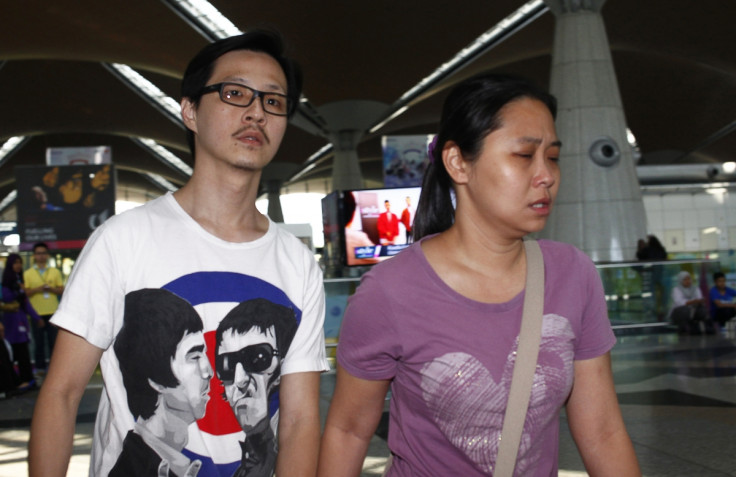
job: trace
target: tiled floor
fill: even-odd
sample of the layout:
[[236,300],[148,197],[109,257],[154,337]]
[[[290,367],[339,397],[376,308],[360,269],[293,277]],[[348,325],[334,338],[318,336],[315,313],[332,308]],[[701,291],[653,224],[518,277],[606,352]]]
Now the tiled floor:
[[[612,355],[616,387],[627,427],[634,443],[645,477],[672,476],[705,477],[736,476],[736,332],[732,329],[715,336],[679,336],[673,333],[622,335]],[[0,402],[0,477],[19,477],[27,475],[25,459],[29,420],[36,393],[28,394]],[[73,457],[67,476],[86,476],[93,418],[100,389],[99,377],[95,377],[82,401]],[[561,418],[560,477],[587,476],[567,429],[565,415]],[[377,435],[373,439],[364,466],[363,477],[381,475],[388,451],[384,440]],[[334,375],[326,374],[322,380],[322,411],[326,412],[334,385]]]

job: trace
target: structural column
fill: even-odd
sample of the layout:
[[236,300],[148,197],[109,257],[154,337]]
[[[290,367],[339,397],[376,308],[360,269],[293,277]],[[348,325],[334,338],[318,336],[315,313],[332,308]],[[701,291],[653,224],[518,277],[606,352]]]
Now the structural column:
[[364,184],[360,168],[357,147],[364,134],[388,109],[388,105],[379,102],[367,100],[346,100],[326,104],[317,108],[329,131],[328,138],[332,144],[334,153],[332,183],[333,190],[346,190],[363,188]]
[[574,244],[585,252],[595,261],[618,261],[635,259],[637,240],[646,236],[646,218],[631,148],[627,140],[626,122],[604,25],[600,10],[605,0],[545,0],[556,17],[556,23],[551,74],[550,91],[558,98],[557,132],[563,144],[561,156],[561,185],[552,214],[541,236]]
[[280,191],[283,181],[274,179],[265,181],[265,185],[267,193],[268,203],[268,209],[267,213],[271,220],[277,223],[284,223],[283,213],[280,200]]
[[363,182],[357,150],[357,146],[363,135],[363,131],[349,130],[341,130],[330,134],[329,139],[333,146],[334,154],[332,176],[332,184],[333,190],[342,190],[359,189],[363,188]]

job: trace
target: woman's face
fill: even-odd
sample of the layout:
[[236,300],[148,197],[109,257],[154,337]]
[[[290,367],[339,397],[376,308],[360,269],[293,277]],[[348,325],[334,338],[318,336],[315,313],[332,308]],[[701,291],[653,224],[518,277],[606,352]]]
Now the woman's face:
[[690,276],[688,275],[686,276],[684,276],[681,281],[683,287],[688,288],[692,285],[692,280]]
[[22,260],[19,258],[13,262],[13,268],[14,272],[18,273],[22,272]]
[[560,173],[558,160],[561,146],[557,136],[553,118],[548,108],[538,100],[523,98],[507,104],[501,111],[501,127],[486,136],[478,159],[470,165],[464,200],[470,204],[470,213],[475,215],[474,220],[483,220],[499,231],[515,238],[540,230],[544,227],[559,187]]

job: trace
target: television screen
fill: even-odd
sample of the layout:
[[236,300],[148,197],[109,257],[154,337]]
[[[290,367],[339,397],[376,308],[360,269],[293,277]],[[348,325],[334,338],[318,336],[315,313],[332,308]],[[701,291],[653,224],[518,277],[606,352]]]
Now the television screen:
[[411,244],[411,230],[420,193],[420,187],[409,187],[407,188],[374,189],[343,191],[341,195],[342,202],[341,206],[342,226],[344,234],[344,263],[349,266],[376,264],[395,255]]

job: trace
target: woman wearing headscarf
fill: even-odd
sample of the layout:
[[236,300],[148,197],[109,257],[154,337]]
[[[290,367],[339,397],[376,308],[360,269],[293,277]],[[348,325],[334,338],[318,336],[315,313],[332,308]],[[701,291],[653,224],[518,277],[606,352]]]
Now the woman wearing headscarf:
[[694,334],[701,334],[700,324],[701,320],[705,322],[706,333],[710,334],[714,333],[713,323],[709,319],[701,291],[698,287],[694,285],[690,273],[686,271],[681,271],[677,276],[677,285],[672,289],[671,295],[673,306],[670,313],[670,318],[672,322],[678,326],[678,333],[683,334],[687,333]]
[[29,330],[28,315],[42,327],[46,325],[30,304],[25,291],[22,275],[23,267],[21,257],[17,254],[10,254],[6,260],[6,265],[2,275],[2,301],[7,304],[19,304],[15,311],[4,311],[2,321],[4,326],[5,338],[11,345],[13,357],[18,364],[21,383],[20,388],[36,387],[32,369],[29,350],[30,335]]

